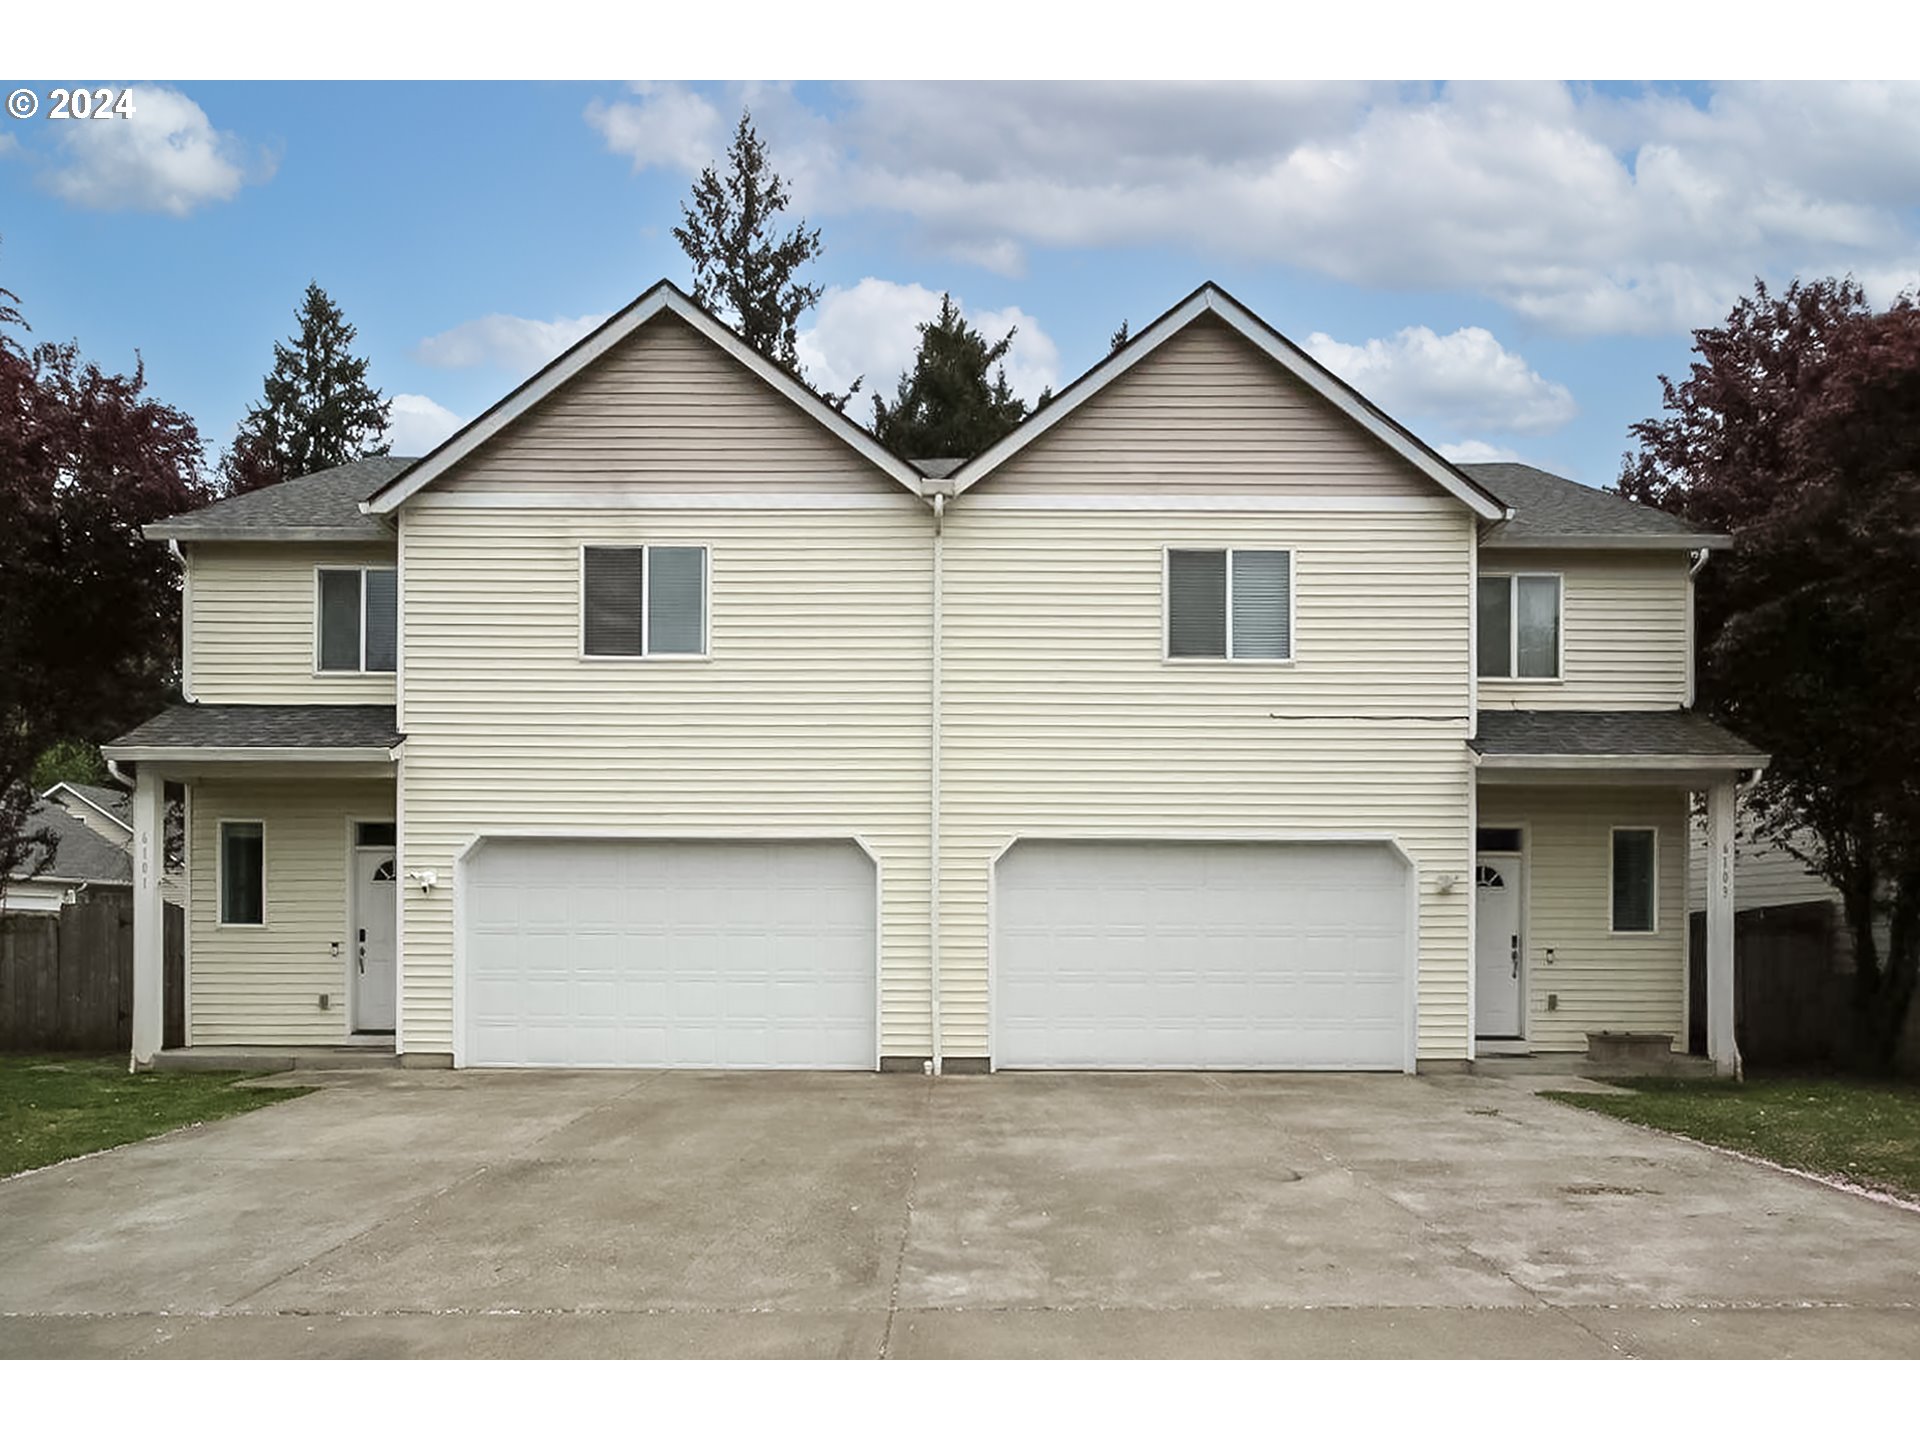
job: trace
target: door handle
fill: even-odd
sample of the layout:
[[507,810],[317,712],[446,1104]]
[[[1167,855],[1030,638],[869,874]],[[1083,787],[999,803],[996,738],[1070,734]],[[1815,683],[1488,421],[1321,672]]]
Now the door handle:
[[358,948],[358,953],[357,957],[359,973],[365,974],[365,947],[362,943]]
[[1512,977],[1518,980],[1520,965],[1520,953],[1519,938],[1516,934],[1511,937]]

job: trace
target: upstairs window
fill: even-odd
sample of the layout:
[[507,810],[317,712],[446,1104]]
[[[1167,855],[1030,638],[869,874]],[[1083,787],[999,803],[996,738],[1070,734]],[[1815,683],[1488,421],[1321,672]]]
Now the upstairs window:
[[641,658],[705,656],[706,652],[707,551],[705,547],[648,545],[640,546],[586,546],[583,553],[583,652],[586,656]]
[[317,580],[317,669],[324,673],[392,673],[397,666],[397,587],[395,570],[368,568],[321,568]]
[[1516,574],[1480,576],[1478,583],[1478,676],[1485,678],[1554,679],[1560,676],[1561,618],[1561,577],[1550,574]]
[[1657,831],[1649,828],[1617,828],[1611,831],[1611,930],[1615,933],[1653,933],[1656,929],[1657,903]]
[[1218,549],[1169,549],[1166,553],[1166,656],[1170,659],[1221,659],[1266,661],[1292,660],[1292,552],[1287,550]]

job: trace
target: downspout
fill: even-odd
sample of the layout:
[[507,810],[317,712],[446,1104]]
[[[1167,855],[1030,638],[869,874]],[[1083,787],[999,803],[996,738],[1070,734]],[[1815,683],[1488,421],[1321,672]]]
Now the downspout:
[[930,1073],[936,1077],[943,1073],[941,983],[941,811],[943,632],[943,522],[947,493],[939,490],[930,499],[933,522],[931,586],[931,631],[929,807],[929,965]]
[[1684,691],[1684,708],[1691,710],[1696,702],[1696,656],[1695,579],[1707,564],[1711,551],[1703,548],[1696,552],[1687,574],[1686,649],[1686,675]]

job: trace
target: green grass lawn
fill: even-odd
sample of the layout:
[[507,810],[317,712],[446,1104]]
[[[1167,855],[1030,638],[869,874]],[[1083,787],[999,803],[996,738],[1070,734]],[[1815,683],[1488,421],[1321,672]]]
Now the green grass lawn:
[[310,1091],[303,1088],[243,1089],[233,1084],[242,1074],[169,1072],[129,1075],[125,1056],[97,1057],[2,1055],[0,1059],[0,1176],[10,1175],[204,1121],[248,1112]]
[[1833,1077],[1797,1078],[1779,1077],[1733,1081],[1648,1078],[1616,1082],[1633,1093],[1622,1095],[1548,1091],[1559,1102],[1746,1153],[1816,1174],[1836,1177],[1920,1201],[1920,1085]]

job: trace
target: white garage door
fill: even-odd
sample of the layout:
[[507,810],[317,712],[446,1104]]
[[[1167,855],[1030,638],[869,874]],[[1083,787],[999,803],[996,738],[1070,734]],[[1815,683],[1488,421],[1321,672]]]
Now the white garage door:
[[1408,866],[1385,844],[1031,841],[1017,843],[995,867],[995,1058],[1008,1067],[1367,1069],[1411,1068],[1411,947]]
[[852,842],[766,842],[497,839],[481,843],[465,867],[462,964],[464,1065],[871,1068],[875,1067],[876,897],[874,863]]

